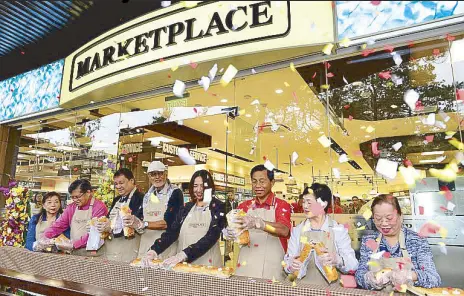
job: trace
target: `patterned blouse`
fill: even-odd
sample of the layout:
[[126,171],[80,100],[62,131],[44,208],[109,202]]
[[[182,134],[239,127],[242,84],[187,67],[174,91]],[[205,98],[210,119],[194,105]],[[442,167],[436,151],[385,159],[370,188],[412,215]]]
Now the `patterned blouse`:
[[[439,287],[441,283],[441,279],[436,269],[433,259],[431,249],[426,238],[422,238],[415,232],[407,228],[403,227],[405,239],[406,248],[413,264],[413,271],[416,272],[418,280],[413,285],[428,288]],[[364,275],[369,271],[368,262],[373,251],[365,245],[369,239],[375,240],[380,233],[376,231],[375,233],[363,236],[361,245],[359,266],[356,275],[356,280],[359,286],[365,289],[375,289],[365,282]],[[389,246],[384,237],[383,237],[380,243],[379,251],[385,251],[390,253],[392,258],[402,257],[402,253],[398,242],[393,248]]]

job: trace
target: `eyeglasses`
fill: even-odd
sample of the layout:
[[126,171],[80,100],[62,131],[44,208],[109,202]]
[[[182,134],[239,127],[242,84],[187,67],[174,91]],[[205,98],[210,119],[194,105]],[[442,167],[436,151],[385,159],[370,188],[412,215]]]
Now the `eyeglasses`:
[[80,199],[85,193],[82,193],[78,196],[71,196],[71,199],[74,200]]
[[153,172],[149,172],[148,175],[152,177],[160,177],[164,175],[164,172],[155,171]]
[[268,182],[268,181],[263,179],[257,180],[253,179],[255,180],[252,180],[252,185],[256,186],[257,185],[263,186],[267,184]]

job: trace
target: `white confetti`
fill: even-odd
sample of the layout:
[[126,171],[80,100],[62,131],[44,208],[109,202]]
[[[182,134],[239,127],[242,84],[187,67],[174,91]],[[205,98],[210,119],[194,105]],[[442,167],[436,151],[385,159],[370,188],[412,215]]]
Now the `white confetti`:
[[334,175],[334,176],[336,179],[340,179],[340,172],[338,168],[333,168],[332,171]]
[[442,129],[446,129],[447,127],[447,125],[441,121],[436,120],[438,121],[435,122],[435,126]]
[[252,105],[259,105],[260,103],[258,99],[256,99],[252,101],[251,104]]
[[447,209],[450,211],[453,211],[456,205],[453,203],[449,201],[448,201],[447,205]]
[[179,80],[176,80],[173,87],[173,92],[176,97],[178,97],[182,98],[185,91],[186,86],[185,83]]
[[271,129],[273,132],[277,132],[277,130],[278,130],[280,126],[274,122],[271,124]]
[[341,154],[343,155],[340,155],[339,159],[339,163],[341,163],[348,162],[349,160],[347,155],[345,154]]
[[203,201],[207,203],[210,203],[212,199],[212,188],[208,188],[204,190],[203,197]]
[[346,83],[344,84],[349,84],[345,77],[343,75],[343,81]]
[[298,153],[294,151],[292,154],[291,160],[293,165],[295,165],[295,163],[299,156]]
[[447,255],[447,251],[445,243],[441,242],[439,242],[440,250],[443,254]]
[[221,68],[219,71],[221,74],[224,70],[224,68]]
[[426,119],[423,120],[423,123],[426,125],[435,125],[436,120],[435,115],[435,113],[432,113],[428,115]]
[[371,45],[375,44],[376,40],[372,38],[368,39],[366,43],[369,45]]
[[392,179],[396,178],[397,173],[398,163],[396,162],[391,161],[387,159],[382,159],[382,158],[378,160],[376,168],[376,172],[387,178]]
[[215,77],[218,70],[218,68],[217,64],[213,64],[215,65],[209,70],[208,78],[209,77],[211,81],[213,81]]
[[419,99],[419,95],[415,90],[409,89],[411,90],[407,90],[404,95],[404,102],[408,105],[410,109],[414,111],[416,108],[416,103]]
[[391,147],[396,151],[397,151],[402,147],[402,143],[400,142],[398,142],[396,143]]
[[318,138],[318,140],[324,148],[326,148],[330,146],[331,145],[331,141],[324,135],[322,135],[322,136]]
[[201,80],[198,81],[199,85],[203,87],[204,91],[207,91],[209,88],[211,81],[209,77],[203,76],[202,75]]
[[396,75],[397,74],[392,74],[391,76],[391,80],[393,81],[396,86],[401,85],[403,83],[403,79]]
[[251,70],[252,74],[256,74],[257,73],[255,69],[253,67]]
[[441,116],[445,123],[449,121],[450,120],[450,116],[448,116],[445,112],[441,111],[439,113],[440,117]]
[[167,7],[171,5],[171,1],[161,1],[161,6],[163,7]]
[[270,171],[273,171],[275,167],[269,160],[266,160],[264,164],[265,168]]
[[195,165],[196,163],[195,159],[191,156],[188,150],[188,149],[182,147],[178,149],[178,156],[181,160],[182,161],[187,165]]
[[377,260],[379,260],[384,256],[382,255],[386,252],[385,251],[381,251],[370,255],[370,258]]
[[223,76],[221,78],[221,85],[226,86],[235,76],[238,72],[238,71],[233,65],[229,65]]
[[221,211],[220,216],[224,216],[224,212],[223,214]]
[[393,58],[394,61],[397,66],[401,65],[401,64],[403,61],[400,55],[396,53],[394,53],[392,58]]

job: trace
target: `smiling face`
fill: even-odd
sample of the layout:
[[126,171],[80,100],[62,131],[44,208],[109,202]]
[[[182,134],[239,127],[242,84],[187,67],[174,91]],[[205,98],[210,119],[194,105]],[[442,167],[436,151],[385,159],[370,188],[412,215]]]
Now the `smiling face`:
[[116,177],[114,177],[114,182],[115,188],[121,196],[125,196],[129,195],[132,190],[134,189],[135,185],[134,181],[132,178],[131,180],[127,179],[124,175],[120,175]]
[[311,206],[313,203],[317,203],[317,201],[314,195],[312,194],[307,194],[303,196],[303,209],[305,214],[307,218],[312,218],[316,216],[311,211]]
[[195,178],[193,186],[193,192],[195,197],[197,201],[202,201],[204,197],[204,182],[201,176],[199,176]]
[[43,204],[43,208],[46,210],[47,214],[52,215],[56,215],[61,206],[60,200],[58,196],[57,196],[54,195],[48,198],[47,198]]
[[275,181],[274,180],[272,181],[268,178],[267,174],[267,170],[262,170],[264,171],[255,171],[252,176],[252,189],[258,199],[264,199],[271,191]]
[[167,172],[165,171],[154,171],[149,173],[148,173],[151,184],[157,188],[162,188],[166,184],[167,178]]
[[383,235],[392,237],[398,235],[401,229],[402,225],[402,216],[398,214],[398,212],[392,204],[385,202],[378,204],[374,206],[373,211],[374,225],[375,223],[376,227]]

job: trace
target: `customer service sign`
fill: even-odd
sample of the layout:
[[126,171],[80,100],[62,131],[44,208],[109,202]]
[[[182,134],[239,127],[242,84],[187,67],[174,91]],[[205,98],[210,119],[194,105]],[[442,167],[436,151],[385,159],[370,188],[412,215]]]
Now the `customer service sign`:
[[[62,103],[71,100],[97,88],[120,82],[126,79],[159,71],[176,68],[185,63],[196,63],[231,56],[241,55],[282,48],[322,43],[331,40],[332,22],[330,4],[322,2],[290,1],[207,1],[203,2],[185,1],[190,4],[177,4],[145,15],[118,27],[89,42],[66,59],[63,83]],[[316,23],[321,25],[320,30],[310,30]]]

